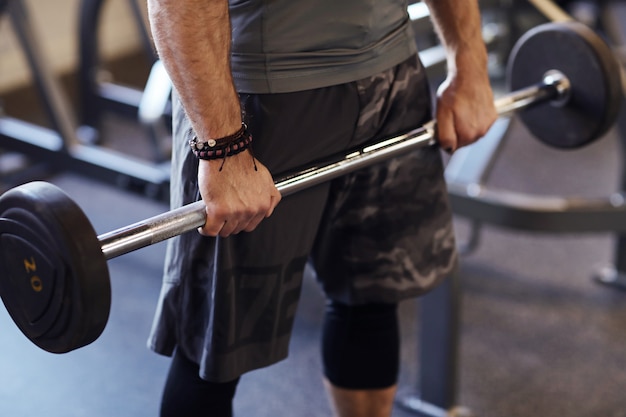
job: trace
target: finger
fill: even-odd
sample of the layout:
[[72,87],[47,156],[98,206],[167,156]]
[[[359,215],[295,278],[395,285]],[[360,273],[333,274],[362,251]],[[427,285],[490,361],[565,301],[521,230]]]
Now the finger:
[[231,235],[239,233],[242,230],[238,227],[240,223],[236,220],[228,220],[223,223],[223,224],[222,228],[219,233],[220,238],[221,237],[227,237]]
[[223,226],[223,223],[219,224],[215,224],[205,225],[197,229],[198,233],[199,233],[204,236],[214,237],[218,236]]
[[215,237],[219,235],[223,228],[226,221],[226,213],[220,213],[218,214],[207,206],[206,211],[206,220],[205,224],[197,229],[201,235],[206,236]]
[[490,125],[490,120],[477,120],[472,122],[471,119],[467,119],[471,121],[464,125],[464,129],[459,129],[457,132],[457,137],[458,147],[469,145],[475,142],[481,138],[486,134],[489,129]]
[[197,229],[200,234],[204,236],[216,237],[222,232],[224,225],[227,222],[223,220],[221,221],[209,221],[203,226]]
[[436,136],[440,147],[450,153],[454,152],[458,148],[457,139],[457,135],[455,129],[453,116],[451,112],[442,110],[437,112]]
[[250,218],[246,225],[242,227],[242,231],[250,232],[257,228],[260,223],[266,218],[270,217],[273,213],[275,208],[280,201],[282,197],[276,188],[275,191],[270,197],[268,208],[264,211],[260,211],[254,216]]
[[251,219],[250,220],[246,225],[241,228],[241,231],[251,232],[257,228],[259,224],[263,221],[266,216],[262,213],[259,213],[259,214]]
[[270,217],[274,211],[275,208],[280,201],[282,197],[278,189],[274,188],[270,196],[266,209],[261,209],[254,215],[250,217],[250,219],[245,226],[242,227],[242,229],[248,232],[252,231],[266,218]]
[[282,198],[282,196],[278,190],[279,189],[275,189],[275,191],[270,198],[270,206],[265,215],[266,218],[271,216]]

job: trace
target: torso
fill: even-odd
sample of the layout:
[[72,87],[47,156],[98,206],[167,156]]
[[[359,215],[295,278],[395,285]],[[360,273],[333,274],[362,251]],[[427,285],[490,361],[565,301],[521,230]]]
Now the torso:
[[232,54],[233,75],[239,91],[247,93],[270,93],[298,91],[354,81],[377,73],[397,64],[416,52],[405,0],[230,0],[230,9],[233,35]]

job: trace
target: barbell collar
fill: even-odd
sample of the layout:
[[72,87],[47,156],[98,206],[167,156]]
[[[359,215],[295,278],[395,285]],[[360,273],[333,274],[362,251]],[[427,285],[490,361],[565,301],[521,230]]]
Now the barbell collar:
[[[434,122],[430,122],[421,127],[409,132],[360,149],[322,166],[312,167],[277,181],[276,186],[283,197],[302,190],[342,176],[360,169],[405,153],[410,150],[436,144]],[[171,238],[203,226],[206,222],[206,212],[204,202],[198,201],[156,216],[98,236],[104,256],[107,260]],[[550,100],[560,101],[567,100],[570,87],[567,77],[557,71],[548,71],[539,84],[515,91],[496,100],[494,104],[499,115],[504,116],[533,104]]]
[[539,84],[521,89],[508,94],[500,98],[495,101],[495,106],[499,116],[504,116],[509,115],[517,111],[528,107],[534,104],[550,101],[554,104],[560,106],[566,104],[570,98],[571,92],[571,84],[568,78],[562,72],[555,70],[550,70],[545,73],[542,80]]

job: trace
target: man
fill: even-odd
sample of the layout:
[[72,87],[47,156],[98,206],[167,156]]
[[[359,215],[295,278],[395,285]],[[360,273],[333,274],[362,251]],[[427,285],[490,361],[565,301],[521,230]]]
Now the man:
[[[309,257],[328,299],[321,348],[325,380],[336,416],[390,416],[400,360],[396,306],[400,300],[427,292],[452,270],[456,256],[440,156],[436,148],[423,149],[282,199],[272,178],[326,157],[415,128],[431,118],[429,87],[417,55],[405,0],[149,0],[149,15],[157,49],[175,87],[172,205],[177,206],[202,198],[206,205],[207,221],[198,233],[187,233],[168,242],[163,289],[149,346],[159,353],[174,356],[162,403],[162,416],[231,416],[234,392],[241,374],[285,359],[301,285],[302,272]],[[482,137],[496,117],[486,66],[487,57],[481,34],[479,10],[475,0],[427,0],[433,20],[447,52],[448,77],[439,90],[436,114],[439,145],[451,152]]]

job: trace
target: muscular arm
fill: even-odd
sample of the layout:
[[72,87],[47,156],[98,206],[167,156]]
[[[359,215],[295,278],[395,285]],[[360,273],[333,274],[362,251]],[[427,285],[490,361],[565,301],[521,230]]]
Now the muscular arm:
[[[200,141],[227,136],[237,131],[241,125],[241,109],[230,71],[230,54],[231,32],[227,0],[148,0],[149,19],[157,50]],[[226,236],[245,230],[252,231],[263,218],[269,216],[280,199],[270,174],[260,162],[253,164],[251,155],[247,151],[227,158],[223,170],[218,171],[223,161],[199,161],[199,173],[198,178],[201,196],[207,207],[207,224],[200,230],[202,234]]]
[[477,0],[425,0],[431,12],[431,16],[438,34],[447,52],[448,77],[438,90],[437,117],[438,138],[442,148],[452,150],[473,142],[484,135],[497,117],[487,71],[487,52],[482,38],[481,21]]
[[240,107],[233,85],[229,64],[230,26],[228,15],[228,3],[224,0],[211,1],[201,0],[149,0],[149,14],[153,35],[158,52],[184,104],[196,132],[200,138],[222,137],[234,132],[239,128],[241,122]]

